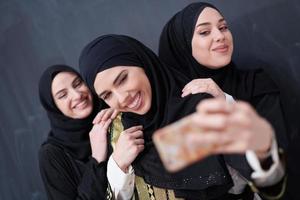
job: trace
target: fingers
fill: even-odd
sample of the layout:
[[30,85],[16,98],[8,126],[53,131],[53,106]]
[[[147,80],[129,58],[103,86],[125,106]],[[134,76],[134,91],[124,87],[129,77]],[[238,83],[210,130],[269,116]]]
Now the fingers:
[[227,116],[227,115],[221,113],[211,114],[203,114],[199,113],[201,114],[194,114],[192,118],[193,122],[199,127],[204,130],[222,130],[226,128],[228,119]]
[[248,139],[244,139],[237,137],[236,136],[236,135],[224,132],[211,131],[200,134],[191,134],[187,136],[187,141],[189,145],[193,148],[200,148],[207,149],[210,153],[211,154],[221,154],[240,153],[245,153],[245,151],[249,149],[249,144],[247,140]]
[[94,125],[91,132],[95,134],[98,134],[98,132],[107,132],[108,128],[112,121],[110,118],[109,120],[105,121],[101,121],[100,123],[96,124],[94,124]]
[[228,103],[222,99],[219,99],[215,98],[213,99],[206,99],[201,101],[197,106],[197,113],[207,114],[212,113],[230,113],[233,109],[233,104]]
[[110,109],[105,109],[99,112],[96,116],[93,121],[93,124],[96,124],[102,122],[100,121],[104,121],[107,120],[112,113],[113,111],[113,109],[108,108]]
[[198,127],[199,126],[204,132],[210,134],[198,134],[202,137],[194,138],[194,142],[203,145],[211,143],[217,147],[213,149],[215,153],[243,153],[247,150],[258,150],[267,149],[271,137],[273,132],[268,123],[258,115],[251,105],[245,102],[238,101],[236,104],[229,104],[222,100],[218,99],[210,99],[208,100],[204,100],[197,105],[197,110],[192,119]]
[[119,111],[115,109],[109,108],[107,109],[105,109],[99,112],[96,116],[93,121],[93,124],[96,124],[102,122],[100,121],[105,121],[109,119],[113,119],[118,115]]
[[191,81],[187,84],[186,84],[182,90],[183,93],[184,91],[189,89],[191,85],[194,85],[192,84],[196,81],[194,80],[198,80],[199,79],[195,79]]
[[111,116],[111,119],[115,119],[119,113],[119,110],[115,109],[114,110]]
[[191,134],[187,135],[187,142],[188,142],[192,145],[198,146],[201,147],[209,147],[222,145],[227,144],[232,141],[232,138],[228,135],[226,133],[215,131],[206,131],[205,133],[193,134]]
[[234,108],[235,108],[236,111],[239,111],[245,114],[250,116],[254,116],[256,113],[256,111],[254,109],[249,103],[241,101],[237,101],[237,102]]
[[103,129],[107,131],[110,124],[111,124],[112,120],[113,119],[108,119],[108,120],[103,122],[104,124],[103,125]]
[[206,79],[195,79],[190,82],[187,84],[185,86],[182,91],[182,97],[184,97],[190,94],[205,93],[211,94],[212,96],[221,98],[225,99],[225,96],[223,92],[217,84],[210,78]]
[[228,123],[231,125],[236,126],[234,127],[248,128],[250,129],[256,122],[259,117],[251,106],[251,105],[245,102],[238,101],[233,107],[233,109],[231,115],[229,115],[228,119]]
[[102,117],[105,113],[103,111],[103,110],[99,112],[96,116],[93,121],[93,124],[96,124],[100,122],[102,118]]
[[113,115],[114,109],[109,109],[107,110],[106,111],[104,115],[103,115],[101,120],[104,121],[105,121],[111,118],[112,113]]
[[143,126],[139,125],[140,126],[134,126],[127,129],[122,132],[124,133],[129,133],[134,132],[140,130],[142,130]]
[[139,145],[144,145],[144,139],[139,138],[134,140],[134,144]]
[[140,130],[138,130],[133,132],[127,133],[126,134],[128,138],[129,136],[129,139],[136,138],[143,138],[143,132]]
[[238,112],[235,112],[230,115],[229,116],[227,122],[228,122],[228,126],[231,126],[245,128],[250,128],[252,123],[253,122],[251,117],[240,111],[236,111]]
[[137,145],[137,147],[138,153],[139,153],[144,150],[144,145]]
[[196,86],[189,88],[183,91],[182,95],[180,96],[183,97],[184,97],[190,94],[204,93],[208,93],[210,94],[207,88],[208,87],[202,86],[204,87],[199,86]]
[[180,96],[184,97],[190,94],[193,94],[207,92],[208,86],[205,82],[206,79],[195,79],[193,80],[187,84],[185,86],[182,91],[182,95]]
[[132,127],[123,131],[120,137],[121,138],[125,138],[125,140],[129,140],[128,141],[136,139],[142,139],[143,137],[143,135],[142,126],[136,126]]
[[126,141],[126,144],[122,147],[126,149],[136,148],[138,146],[144,146],[144,139],[142,138],[132,138],[128,140],[123,140]]
[[228,121],[228,115],[230,114],[230,110],[232,110],[232,105],[231,105],[220,99],[207,99],[209,100],[204,100],[199,103],[197,107],[197,112],[193,115],[192,119],[195,124],[200,127],[204,129],[215,130],[221,130],[226,128]]
[[242,142],[232,142],[234,143],[230,143],[222,145],[216,146],[213,151],[214,151],[215,154],[226,154],[239,153],[241,154],[246,152],[247,149],[248,151],[246,143]]
[[215,84],[215,82],[210,78],[201,78],[199,79],[195,79],[191,81],[187,84],[184,87],[182,91],[187,90],[185,89],[189,89],[195,85],[199,85],[197,86],[204,85],[208,85]]
[[144,150],[144,145],[136,145],[134,146],[133,146],[130,148],[128,150],[133,157],[132,162],[140,152]]

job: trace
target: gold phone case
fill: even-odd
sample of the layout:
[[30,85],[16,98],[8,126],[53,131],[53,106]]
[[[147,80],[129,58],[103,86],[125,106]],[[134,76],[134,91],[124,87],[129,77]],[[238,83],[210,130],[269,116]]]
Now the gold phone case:
[[188,134],[205,134],[203,130],[202,130],[193,123],[192,122],[192,114],[180,120],[158,130],[154,133],[153,138],[154,143],[157,149],[163,163],[166,169],[171,172],[175,172],[193,163],[202,159],[208,155],[213,147],[210,145],[206,146],[192,145],[187,138]]

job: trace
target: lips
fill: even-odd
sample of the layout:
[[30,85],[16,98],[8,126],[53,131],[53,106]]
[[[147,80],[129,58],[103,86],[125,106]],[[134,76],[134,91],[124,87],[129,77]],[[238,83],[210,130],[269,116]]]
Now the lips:
[[218,46],[215,48],[211,50],[221,53],[224,53],[228,51],[229,48],[228,45],[224,45],[226,44]]
[[88,102],[87,98],[85,98],[75,104],[73,107],[73,109],[83,109],[87,106]]
[[135,110],[137,110],[141,107],[142,103],[142,97],[140,92],[137,92],[130,103],[126,106],[129,108]]

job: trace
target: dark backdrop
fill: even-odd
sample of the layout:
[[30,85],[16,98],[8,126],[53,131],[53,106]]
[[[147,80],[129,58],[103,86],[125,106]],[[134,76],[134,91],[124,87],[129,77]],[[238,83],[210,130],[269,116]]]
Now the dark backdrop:
[[[37,153],[40,145],[48,133],[49,125],[46,115],[39,102],[37,88],[39,77],[44,69],[49,65],[60,63],[68,64],[77,68],[78,58],[80,51],[85,44],[99,35],[109,33],[128,34],[140,40],[157,52],[159,34],[165,22],[176,12],[193,1],[189,0],[83,0],[0,0],[0,94],[1,98],[0,109],[0,200],[35,199],[46,199],[38,168]],[[230,25],[235,38],[235,60],[243,67],[252,67],[258,58],[271,64],[265,68],[272,76],[282,90],[283,100],[288,116],[288,120],[296,122],[296,117],[299,112],[299,82],[298,77],[300,70],[298,66],[300,62],[300,0],[215,0],[207,2],[213,3],[222,11]],[[297,129],[292,126],[291,133],[296,136]]]

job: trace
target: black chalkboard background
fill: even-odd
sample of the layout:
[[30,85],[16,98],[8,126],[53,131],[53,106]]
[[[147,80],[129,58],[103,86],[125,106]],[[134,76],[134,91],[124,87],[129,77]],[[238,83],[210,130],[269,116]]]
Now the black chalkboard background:
[[[97,36],[108,33],[127,34],[138,39],[157,52],[159,36],[163,26],[174,13],[193,1],[183,0],[91,0],[84,1],[76,0],[66,0],[62,1],[54,0],[0,0],[0,94],[1,98],[0,113],[0,200],[39,199],[46,199],[38,168],[37,155],[38,148],[48,133],[49,125],[46,115],[41,106],[38,98],[37,85],[39,77],[44,69],[49,65],[60,63],[68,64],[77,68],[78,58],[80,51],[85,44]],[[234,57],[237,63],[243,68],[253,67],[258,60],[263,60],[269,64],[266,69],[277,83],[282,91],[283,104],[286,111],[288,120],[297,124],[299,120],[300,83],[299,79],[300,71],[300,12],[300,0],[215,0],[210,2],[217,6],[223,13],[229,23],[235,39],[235,52]],[[298,133],[297,126],[291,126],[291,133],[295,138]],[[300,147],[295,146],[295,150]],[[293,174],[293,178],[298,179]]]

